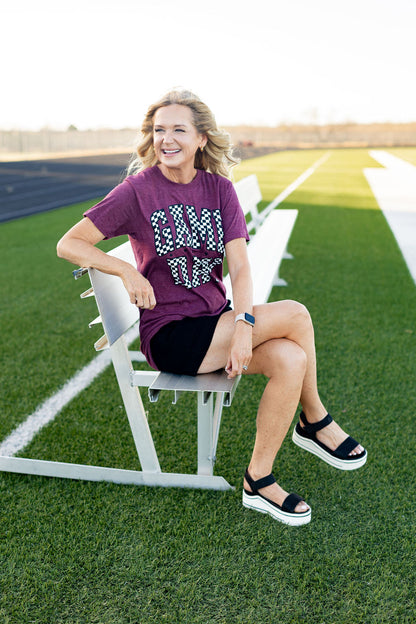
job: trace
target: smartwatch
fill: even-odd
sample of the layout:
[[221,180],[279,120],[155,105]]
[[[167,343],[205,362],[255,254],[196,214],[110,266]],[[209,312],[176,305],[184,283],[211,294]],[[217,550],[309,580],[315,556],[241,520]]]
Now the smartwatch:
[[255,317],[247,313],[240,313],[242,314],[238,314],[235,318],[235,323],[236,323],[241,320],[253,327],[255,323]]

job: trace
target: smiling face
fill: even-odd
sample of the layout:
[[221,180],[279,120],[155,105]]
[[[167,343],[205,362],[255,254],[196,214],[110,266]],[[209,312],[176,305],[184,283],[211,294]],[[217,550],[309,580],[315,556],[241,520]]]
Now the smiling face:
[[185,183],[191,182],[195,174],[194,163],[195,152],[206,145],[207,139],[205,135],[199,134],[193,122],[192,111],[188,106],[173,104],[157,109],[153,119],[153,143],[156,156],[160,164],[159,166],[163,174],[174,181]]

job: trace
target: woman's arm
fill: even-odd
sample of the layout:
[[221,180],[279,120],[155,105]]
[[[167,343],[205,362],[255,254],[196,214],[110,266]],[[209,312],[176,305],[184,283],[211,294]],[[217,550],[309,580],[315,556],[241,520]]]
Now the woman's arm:
[[105,237],[87,216],[68,231],[57,244],[57,252],[58,256],[67,260],[72,263],[82,267],[93,267],[105,273],[119,276],[123,281],[124,285],[130,296],[130,301],[140,308],[153,309],[156,304],[153,289],[147,279],[142,275],[130,264],[122,260],[109,255],[94,246]]
[[[235,316],[241,313],[247,313],[252,314],[252,305],[253,293],[251,273],[247,255],[246,242],[242,237],[231,241],[225,245],[228,266],[232,287]],[[229,374],[229,377],[233,377],[240,373],[243,365],[248,366],[252,356],[252,327],[243,321],[238,321],[234,327],[234,332],[227,364],[226,369]]]

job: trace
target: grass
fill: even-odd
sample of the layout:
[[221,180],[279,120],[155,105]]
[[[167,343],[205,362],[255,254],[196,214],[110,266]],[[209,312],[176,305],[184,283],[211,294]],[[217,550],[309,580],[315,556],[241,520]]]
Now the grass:
[[401,148],[393,148],[389,149],[390,152],[395,155],[409,162],[414,165],[416,165],[416,147],[403,147]]
[[[285,440],[276,463],[276,475],[286,489],[299,491],[313,507],[312,524],[295,530],[241,508],[241,477],[249,458],[255,431],[255,411],[265,380],[253,377],[243,379],[231,407],[224,414],[215,469],[237,487],[228,493],[118,486],[0,473],[0,621],[6,624],[141,624],[166,622],[170,624],[278,624],[414,623],[416,610],[414,594],[416,575],[412,557],[416,535],[413,504],[416,476],[413,446],[415,393],[415,288],[393,237],[362,174],[363,167],[377,166],[365,150],[338,150],[282,205],[300,210],[289,248],[296,258],[283,264],[282,271],[290,286],[272,291],[272,298],[294,298],[308,305],[315,322],[321,394],[336,419],[370,450],[367,465],[356,473],[340,473]],[[96,315],[94,301],[79,301],[77,294],[88,286],[72,280],[69,265],[55,258],[55,241],[82,213],[86,206],[75,206],[0,226],[2,265],[1,349],[2,397],[1,439],[93,356],[92,344],[100,331],[87,329],[87,322]],[[138,464],[113,372],[109,368],[34,439],[22,455],[135,468]],[[195,426],[193,398],[184,397],[176,408],[164,397],[155,406],[145,403],[163,469],[195,470]],[[265,200],[269,201],[321,156],[322,151],[284,152],[244,162],[235,176],[257,173]]]

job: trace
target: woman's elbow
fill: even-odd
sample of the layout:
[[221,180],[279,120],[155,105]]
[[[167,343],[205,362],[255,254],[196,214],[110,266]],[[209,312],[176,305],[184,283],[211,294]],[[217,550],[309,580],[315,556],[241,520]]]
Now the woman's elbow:
[[65,240],[64,242],[65,237],[62,237],[58,242],[56,248],[57,256],[60,258],[66,259],[65,250]]
[[57,244],[56,248],[58,257],[65,259],[75,264],[79,263],[79,260],[84,261],[84,257],[86,253],[91,253],[91,249],[105,237],[88,218],[84,218],[64,234]]
[[66,233],[58,242],[56,246],[57,257],[70,261],[72,261],[73,255],[73,249],[71,237],[70,238]]

